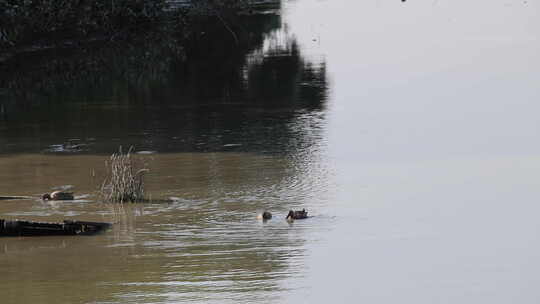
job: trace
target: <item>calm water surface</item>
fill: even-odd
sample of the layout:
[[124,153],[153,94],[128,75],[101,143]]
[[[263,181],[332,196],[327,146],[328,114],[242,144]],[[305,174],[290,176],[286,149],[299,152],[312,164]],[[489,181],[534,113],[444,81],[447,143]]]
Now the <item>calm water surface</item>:
[[[539,96],[540,8],[536,2],[480,1],[462,4],[449,1],[300,1],[284,1],[281,6],[242,20],[249,42],[235,47],[221,26],[208,26],[193,47],[180,56],[173,40],[156,44],[140,44],[86,51],[84,56],[67,50],[24,57],[36,64],[16,69],[0,95],[0,194],[36,196],[64,186],[77,192],[74,202],[43,202],[37,199],[1,201],[0,218],[54,221],[69,219],[115,222],[113,230],[93,237],[9,238],[0,239],[1,303],[329,303],[485,303],[538,303],[540,225],[537,220],[540,183]],[[135,146],[136,156],[148,165],[147,192],[153,203],[118,206],[100,202],[95,193],[104,177],[106,158],[120,147]],[[314,217],[290,224],[282,219],[290,208],[306,208]],[[254,217],[263,210],[272,210],[275,218],[263,224]],[[112,68],[103,70],[96,60]]]

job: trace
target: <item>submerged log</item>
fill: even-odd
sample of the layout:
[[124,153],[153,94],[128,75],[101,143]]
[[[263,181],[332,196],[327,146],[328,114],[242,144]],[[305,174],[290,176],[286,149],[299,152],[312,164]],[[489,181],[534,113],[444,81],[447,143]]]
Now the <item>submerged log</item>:
[[38,222],[14,220],[6,220],[0,219],[0,237],[5,236],[43,236],[66,235],[92,235],[103,231],[113,226],[109,223],[65,220],[61,223],[54,223]]
[[14,196],[4,195],[0,195],[0,200],[8,200],[25,199],[33,199],[36,197],[26,196]]

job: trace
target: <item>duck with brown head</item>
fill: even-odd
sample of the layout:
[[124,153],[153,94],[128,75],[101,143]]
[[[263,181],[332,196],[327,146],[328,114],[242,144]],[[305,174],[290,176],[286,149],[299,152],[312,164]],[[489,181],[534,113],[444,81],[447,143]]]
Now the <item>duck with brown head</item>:
[[286,218],[288,220],[305,219],[309,216],[307,216],[308,212],[304,209],[300,210],[302,211],[296,211],[290,210]]
[[258,215],[257,217],[258,219],[262,219],[264,221],[268,220],[272,218],[272,214],[270,212],[266,211],[262,212],[264,213]]

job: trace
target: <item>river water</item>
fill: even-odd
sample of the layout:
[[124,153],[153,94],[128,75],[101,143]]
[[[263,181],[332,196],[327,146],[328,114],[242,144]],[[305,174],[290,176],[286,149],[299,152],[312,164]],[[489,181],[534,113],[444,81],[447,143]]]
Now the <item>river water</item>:
[[[180,52],[173,39],[86,50],[84,55],[69,49],[15,58],[0,97],[0,195],[37,195],[63,187],[75,191],[76,201],[9,200],[0,202],[0,218],[57,221],[66,219],[114,222],[113,229],[101,235],[85,237],[0,238],[1,303],[398,303],[538,303],[540,225],[536,216],[540,194],[540,126],[538,122],[540,87],[539,5],[533,1],[394,1],[296,0],[242,19],[237,33],[249,38],[247,43],[236,44],[222,24],[202,27],[194,45]],[[105,160],[120,147],[133,147],[135,156],[150,169],[145,180],[150,203],[118,205],[101,202],[95,194],[105,175]],[[290,223],[283,220],[289,209],[307,208],[311,218]],[[271,211],[275,218],[264,223],[255,218],[263,210]]]

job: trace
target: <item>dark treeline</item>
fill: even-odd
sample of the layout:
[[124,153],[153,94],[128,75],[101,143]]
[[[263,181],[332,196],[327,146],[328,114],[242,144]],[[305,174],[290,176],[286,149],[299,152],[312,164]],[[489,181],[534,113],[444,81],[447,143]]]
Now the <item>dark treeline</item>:
[[117,39],[125,36],[135,31],[143,31],[153,27],[156,23],[173,22],[180,26],[185,25],[189,15],[213,14],[224,15],[233,14],[248,8],[247,1],[243,0],[201,0],[191,1],[191,5],[174,5],[179,1],[161,0],[24,0],[0,0],[0,50],[13,49],[24,47],[37,46],[42,47],[60,43],[73,43],[96,39]]
[[[230,78],[230,70],[242,65],[246,54],[261,45],[264,33],[280,26],[277,16],[255,18],[248,14],[243,14],[236,0],[234,5],[229,5],[227,1],[212,1],[213,5],[208,5],[209,1],[198,1],[192,6],[176,8],[173,13],[162,13],[182,15],[181,18],[163,20],[148,26],[144,26],[133,32],[126,31],[116,35],[110,31],[110,39],[70,40],[47,40],[50,41],[63,41],[50,47],[24,48],[0,53],[0,101],[4,109],[0,108],[0,114],[15,102],[20,107],[33,103],[66,98],[68,91],[91,98],[97,92],[108,94],[110,90],[99,86],[104,83],[108,86],[121,82],[126,85],[149,90],[154,84],[174,81],[176,88],[178,78],[193,78],[198,75],[205,78],[216,76],[221,80]],[[211,78],[206,87],[198,92],[211,92]],[[156,5],[152,7],[161,7],[166,4]],[[131,3],[147,1],[126,1]],[[222,94],[221,88],[215,92]],[[193,95],[198,93],[188,89]]]
[[[110,99],[111,94],[117,95],[124,91],[126,96],[116,96],[134,103],[155,103],[159,100],[169,100],[168,96],[182,96],[183,105],[194,99],[205,101],[245,96],[245,70],[248,60],[247,55],[261,48],[265,37],[281,27],[281,18],[276,14],[263,13],[220,16],[200,14],[189,15],[189,26],[178,28],[177,24],[164,23],[133,35],[126,39],[114,41],[95,41],[76,46],[70,45],[26,51],[14,54],[0,66],[0,102],[4,107],[3,113],[11,106],[21,107],[50,102],[56,103],[71,99],[84,100]],[[271,52],[281,52],[299,56],[296,45],[289,44]],[[301,60],[296,59],[291,67],[287,62],[282,68],[294,68]],[[269,63],[266,57],[263,62]],[[279,63],[283,60],[273,60]]]
[[118,34],[129,26],[156,21],[163,13],[166,5],[166,1],[98,0],[0,0],[0,27],[2,31],[0,46],[5,48],[31,45],[55,43],[64,39],[77,40],[87,39],[103,35],[110,36]]

